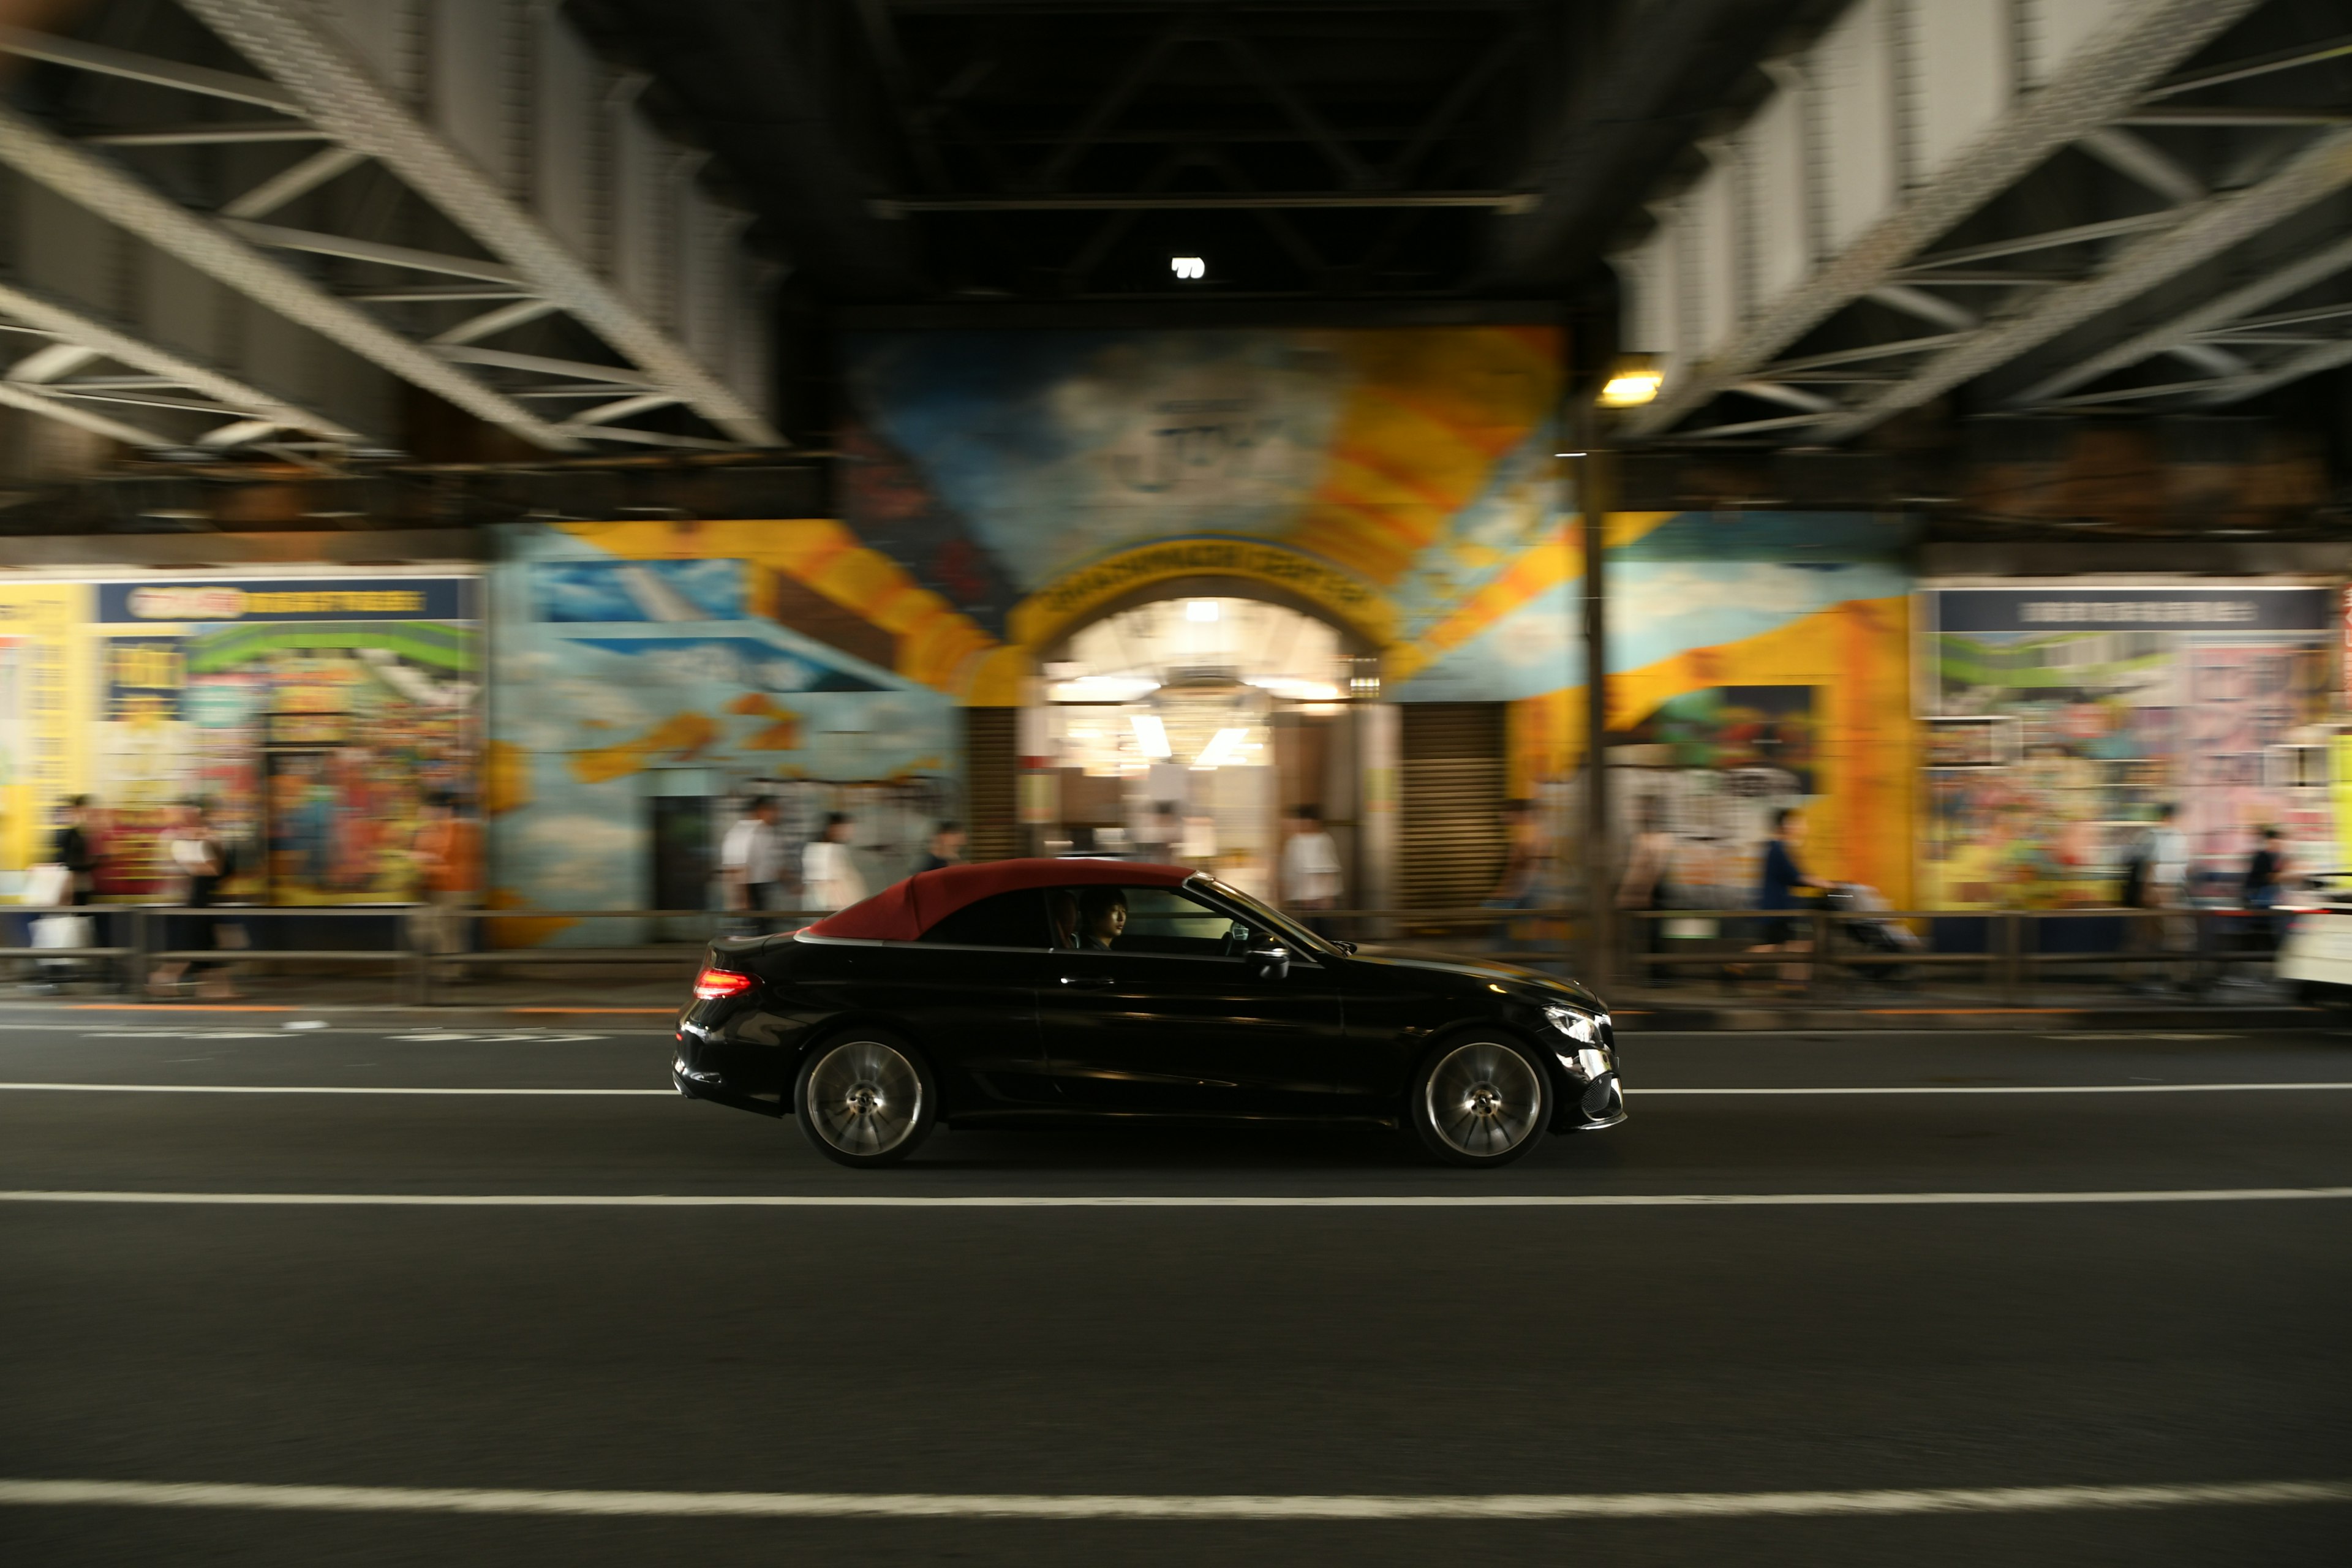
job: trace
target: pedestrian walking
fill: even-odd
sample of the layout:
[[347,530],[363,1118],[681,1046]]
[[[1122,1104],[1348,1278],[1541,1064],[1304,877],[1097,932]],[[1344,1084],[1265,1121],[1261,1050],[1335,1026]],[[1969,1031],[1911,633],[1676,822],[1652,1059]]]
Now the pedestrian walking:
[[1285,840],[1280,867],[1281,895],[1287,908],[1306,914],[1310,928],[1324,935],[1326,922],[1313,917],[1339,906],[1343,889],[1343,871],[1336,843],[1323,824],[1320,806],[1311,802],[1295,805],[1285,816]]
[[[205,804],[192,800],[181,803],[167,841],[175,902],[191,910],[209,910],[215,903],[220,885],[233,870],[227,847],[213,831]],[[236,928],[226,928],[213,917],[202,915],[179,921],[174,945],[184,950],[203,947],[216,949],[243,944],[228,940]],[[238,994],[231,985],[227,964],[215,961],[199,961],[193,965],[199,994],[211,999],[233,999]],[[159,964],[150,978],[150,990],[159,995],[177,995],[184,976],[192,970],[188,960],[171,960]]]
[[810,910],[834,911],[861,901],[866,897],[862,878],[856,868],[849,845],[852,822],[846,814],[834,811],[827,817],[820,837],[804,847],[803,874],[805,903]]
[[[2186,837],[2175,824],[2178,806],[2169,802],[2160,805],[2157,820],[2136,842],[2126,857],[2122,878],[2122,901],[2126,908],[2143,912],[2131,919],[2126,951],[2149,960],[2179,947],[2183,917],[2178,912],[2186,907],[2189,867]],[[2159,991],[2162,975],[2168,970],[2177,984],[2184,978],[2181,965],[2150,962],[2134,964],[2127,988],[2143,994]]]
[[939,869],[963,863],[965,832],[961,823],[952,819],[941,821],[929,837],[925,853],[918,868],[919,872]]
[[422,902],[411,920],[418,947],[431,962],[463,952],[468,944],[465,911],[478,900],[481,858],[479,826],[463,815],[456,796],[437,791],[425,800],[424,816],[411,843]]
[[776,826],[781,809],[774,796],[753,796],[722,839],[719,873],[725,907],[732,910],[761,911],[786,908],[785,847]]
[[[1795,808],[1778,808],[1773,815],[1773,837],[1768,841],[1759,873],[1757,908],[1767,912],[1800,910],[1799,889],[1823,889],[1828,885],[1804,872],[1796,857],[1806,837],[1806,821]],[[1760,933],[1764,940],[1749,952],[1811,953],[1814,944],[1795,920],[1783,915],[1764,921]],[[1790,994],[1802,991],[1810,980],[1810,963],[1788,963],[1780,966],[1781,989]],[[1747,973],[1744,964],[1734,973]]]
[[58,826],[52,841],[50,862],[62,868],[67,875],[66,898],[60,900],[78,907],[89,904],[95,890],[99,859],[89,830],[89,796],[77,794],[63,801]]
[[[1498,910],[1523,910],[1533,907],[1544,866],[1539,823],[1529,801],[1517,798],[1505,801],[1501,808],[1506,853],[1505,865],[1494,890],[1484,902],[1483,908]],[[1513,934],[1511,920],[1500,919],[1491,927],[1487,945],[1497,952],[1508,948]]]
[[2261,828],[2256,849],[2251,854],[2242,880],[2241,901],[2242,908],[2261,912],[2260,927],[2266,934],[2273,951],[2284,935],[2285,918],[2275,911],[2291,867],[2281,832],[2274,825]]
[[[1675,847],[1673,838],[1665,830],[1664,802],[1653,795],[1643,798],[1639,810],[1639,826],[1616,896],[1617,908],[1626,912],[1661,910],[1674,908],[1669,872]],[[1637,931],[1630,951],[1644,956],[1661,952],[1664,942],[1664,921],[1659,919],[1633,920]]]

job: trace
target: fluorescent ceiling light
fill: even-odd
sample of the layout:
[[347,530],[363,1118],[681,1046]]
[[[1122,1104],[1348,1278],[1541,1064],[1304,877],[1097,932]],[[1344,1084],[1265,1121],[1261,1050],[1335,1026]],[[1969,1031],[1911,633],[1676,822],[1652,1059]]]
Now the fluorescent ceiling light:
[[1247,735],[1247,729],[1240,727],[1220,729],[1209,742],[1195,758],[1191,765],[1195,769],[1212,770],[1232,760],[1234,753]]
[[1220,609],[1216,601],[1209,599],[1187,601],[1185,607],[1186,619],[1191,622],[1201,623],[1216,622],[1220,617]]
[[1250,683],[1272,695],[1288,700],[1306,701],[1329,701],[1337,700],[1340,694],[1337,687],[1331,684],[1287,677],[1268,677],[1254,679]]
[[1059,702],[1119,702],[1134,700],[1158,689],[1158,682],[1147,679],[1096,675],[1084,677],[1058,684],[1051,689],[1051,700]]
[[1145,713],[1131,715],[1130,721],[1143,751],[1149,756],[1163,759],[1172,757],[1172,751],[1161,720],[1155,714]]

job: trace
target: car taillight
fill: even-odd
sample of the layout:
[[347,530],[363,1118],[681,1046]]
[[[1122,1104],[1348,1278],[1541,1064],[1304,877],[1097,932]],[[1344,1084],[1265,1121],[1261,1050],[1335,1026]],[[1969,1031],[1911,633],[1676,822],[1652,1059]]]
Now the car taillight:
[[693,994],[700,1000],[721,1000],[740,995],[752,988],[755,983],[751,976],[714,967],[705,967],[698,975],[693,986]]

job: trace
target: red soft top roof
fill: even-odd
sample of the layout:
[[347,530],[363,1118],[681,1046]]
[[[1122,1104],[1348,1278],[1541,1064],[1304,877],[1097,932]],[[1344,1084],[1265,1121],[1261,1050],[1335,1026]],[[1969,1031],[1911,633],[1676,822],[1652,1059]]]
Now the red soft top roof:
[[1011,859],[951,867],[919,873],[806,928],[807,935],[889,941],[916,941],[935,923],[968,905],[999,893],[1029,889],[1106,884],[1176,888],[1197,873],[1188,867],[1088,858],[1037,858]]

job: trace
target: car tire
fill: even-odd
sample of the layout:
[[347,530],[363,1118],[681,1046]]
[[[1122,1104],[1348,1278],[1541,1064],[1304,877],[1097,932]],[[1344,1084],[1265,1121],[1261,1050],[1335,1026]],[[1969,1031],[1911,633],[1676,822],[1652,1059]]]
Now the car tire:
[[1404,1117],[1423,1150],[1439,1162],[1467,1167],[1496,1167],[1520,1158],[1543,1141],[1552,1117],[1554,1090],[1543,1064],[1531,1048],[1501,1032],[1479,1031],[1452,1037],[1430,1051],[1412,1079]]
[[854,1029],[836,1036],[811,1049],[796,1078],[793,1097],[794,1118],[812,1144],[829,1159],[855,1168],[894,1164],[910,1155],[926,1140],[935,1122],[939,1101],[938,1080],[920,1051],[902,1037],[884,1030]]

